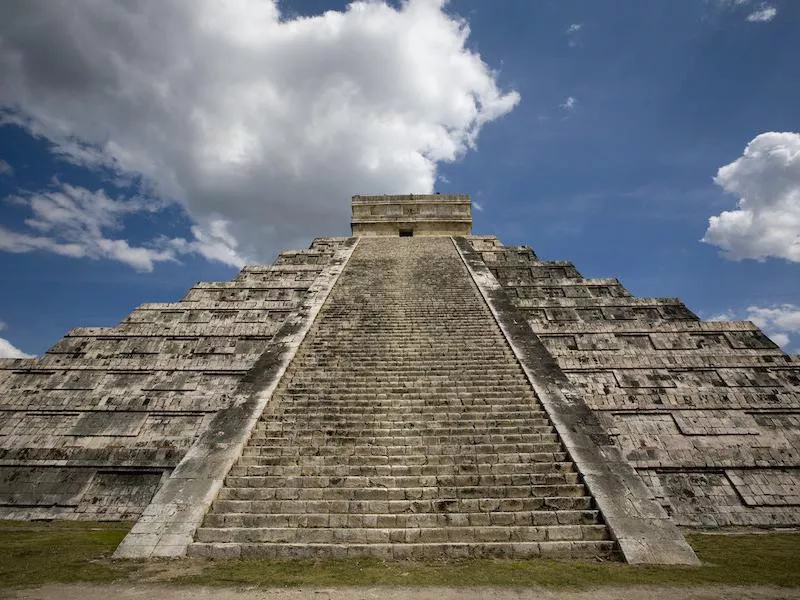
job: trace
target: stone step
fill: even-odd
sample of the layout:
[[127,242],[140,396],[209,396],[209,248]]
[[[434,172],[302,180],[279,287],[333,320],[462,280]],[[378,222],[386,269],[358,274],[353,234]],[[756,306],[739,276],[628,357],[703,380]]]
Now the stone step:
[[534,454],[559,452],[563,449],[559,442],[496,444],[444,444],[434,447],[423,444],[383,446],[368,444],[344,444],[335,439],[326,444],[312,445],[249,445],[244,449],[243,456],[303,456],[310,455],[315,456],[342,455],[350,457],[367,456],[393,456],[420,455],[425,454],[434,456],[449,455],[459,455],[467,453],[486,454]]
[[[441,420],[460,421],[464,419],[471,420],[477,419],[482,415],[487,418],[490,416],[495,419],[520,418],[528,418],[537,425],[549,424],[549,420],[524,405],[517,405],[495,406],[490,405],[478,410],[470,410],[454,411],[444,411],[443,408],[451,408],[450,406],[434,407],[435,406],[422,407],[414,411],[414,415],[437,417]],[[343,414],[352,417],[357,415],[362,418],[381,417],[387,419],[394,417],[405,422],[409,415],[404,415],[402,410],[391,411],[390,407],[369,409],[369,407],[351,407],[347,406],[337,407],[336,412],[330,411],[309,414],[307,407],[290,405],[278,407],[270,414],[280,417],[284,415],[303,415],[304,419],[313,418],[333,420],[339,420]]]
[[451,397],[444,396],[438,399],[419,399],[408,395],[396,394],[393,398],[380,394],[367,394],[348,400],[332,397],[294,397],[287,395],[281,407],[275,407],[276,411],[281,410],[288,412],[300,409],[306,410],[338,413],[345,412],[395,413],[399,411],[432,412],[454,411],[475,418],[470,413],[491,411],[493,413],[523,412],[529,417],[546,418],[546,414],[537,404],[532,404],[531,400],[511,397],[487,399],[461,399],[455,394]]
[[[305,368],[316,368],[322,366],[333,368],[339,366],[355,375],[375,369],[383,373],[418,371],[422,373],[434,374],[438,371],[451,371],[463,368],[467,372],[475,372],[480,370],[481,365],[488,365],[497,370],[497,374],[509,374],[522,373],[521,368],[513,356],[491,351],[491,347],[472,353],[462,353],[456,356],[443,353],[440,349],[423,352],[416,348],[373,348],[366,352],[359,351],[358,347],[346,348],[338,346],[335,352],[320,351],[296,356],[292,364]],[[469,343],[480,342],[475,340]]]
[[455,383],[439,384],[431,382],[418,382],[415,386],[399,381],[391,383],[343,382],[333,385],[315,380],[303,380],[302,384],[292,383],[282,390],[281,396],[291,400],[296,397],[322,400],[327,399],[356,400],[360,399],[380,398],[391,399],[416,398],[421,400],[454,399],[509,400],[513,400],[530,405],[538,404],[530,392],[520,386],[501,385],[493,386],[476,385],[470,386]]
[[453,559],[470,558],[513,558],[522,559],[542,556],[553,558],[570,559],[615,558],[617,553],[614,541],[564,541],[560,542],[437,543],[345,544],[295,544],[275,543],[271,544],[213,543],[195,543],[188,547],[188,555],[194,557],[221,558],[254,557],[265,558],[343,558],[365,556],[372,556],[388,560],[399,560],[406,559],[423,560],[447,558]]
[[[413,454],[393,456],[383,455],[331,455],[306,455],[243,454],[237,463],[242,466],[257,465],[337,465],[358,466],[385,465],[401,463],[407,465],[442,465],[497,464],[509,463],[520,464],[545,463],[559,463],[568,461],[566,452],[523,453],[439,454]],[[402,456],[402,461],[397,460],[398,456]]]
[[[347,370],[351,368],[362,371],[374,366],[385,372],[412,370],[427,372],[431,370],[454,370],[462,366],[468,370],[475,371],[484,363],[497,367],[499,373],[513,374],[521,369],[513,354],[495,350],[491,346],[483,347],[483,340],[477,336],[470,339],[444,341],[441,345],[422,348],[416,345],[389,344],[377,341],[354,340],[352,344],[339,344],[327,350],[319,349],[315,352],[296,355],[294,364],[303,367],[316,367],[322,365],[341,366]],[[477,348],[473,353],[465,350],[471,346]],[[362,350],[366,343],[368,350]]]
[[494,412],[506,410],[526,410],[530,416],[546,417],[545,413],[536,405],[531,403],[530,399],[508,396],[493,398],[464,398],[454,394],[450,396],[444,395],[439,398],[417,398],[409,394],[395,394],[391,397],[383,397],[379,394],[364,393],[358,396],[353,395],[350,399],[337,396],[315,396],[287,394],[283,406],[285,410],[290,408],[327,409],[331,411],[352,411],[360,409],[376,412],[386,411],[460,408],[465,410],[474,409],[484,410],[490,409]]
[[[403,331],[388,329],[392,325],[386,320],[375,325],[362,320],[361,325],[363,329],[358,331],[345,327],[342,321],[323,324],[317,330],[316,339],[298,356],[309,356],[314,350],[328,356],[341,348],[351,348],[357,354],[361,356],[396,350],[403,356],[414,357],[414,350],[418,350],[420,355],[436,358],[453,359],[459,356],[453,349],[463,349],[464,356],[468,358],[480,357],[480,348],[485,347],[490,353],[491,358],[506,356],[510,358],[514,354],[503,346],[504,342],[494,337],[492,332],[471,329],[458,332],[453,329],[453,321],[437,325],[431,322],[410,327]],[[450,349],[446,354],[435,355],[434,351],[440,349]],[[465,315],[453,315],[458,319],[471,318]],[[478,340],[484,346],[469,345]],[[442,319],[441,315],[435,315],[432,319]]]
[[483,376],[487,376],[486,368],[491,368],[491,377],[518,377],[522,371],[520,367],[508,364],[507,360],[492,360],[484,361],[460,359],[451,361],[443,361],[432,358],[412,361],[403,359],[391,353],[385,357],[375,356],[360,359],[349,354],[346,359],[328,360],[320,357],[293,362],[296,367],[333,372],[343,372],[352,377],[363,377],[376,376],[389,377],[428,376],[433,377],[450,376],[459,372],[466,376],[479,375],[483,369]]
[[247,443],[251,447],[271,447],[288,444],[301,446],[314,445],[318,442],[327,441],[332,444],[353,445],[359,446],[366,445],[382,447],[455,444],[468,446],[490,444],[494,445],[550,443],[559,443],[556,433],[544,434],[478,434],[474,432],[465,434],[441,435],[431,435],[422,432],[409,434],[402,436],[374,436],[369,429],[364,429],[360,435],[341,433],[336,434],[320,431],[304,435],[287,432],[283,435],[254,434]]
[[[425,334],[432,332],[446,331],[452,338],[474,334],[482,334],[491,341],[494,332],[488,331],[480,325],[463,320],[466,315],[478,320],[486,319],[486,314],[482,308],[475,310],[468,308],[463,299],[468,302],[474,299],[466,297],[450,297],[438,306],[436,311],[424,310],[429,307],[417,305],[404,305],[390,295],[382,299],[393,309],[393,314],[385,314],[376,319],[362,318],[358,323],[354,323],[350,312],[343,311],[338,314],[333,311],[322,310],[324,320],[319,323],[319,330],[324,331],[334,329],[344,337],[348,336],[366,339],[375,338],[385,338],[410,339],[416,344],[422,346],[441,343],[441,338],[429,336],[424,337],[409,335],[418,332]],[[308,346],[324,345],[332,339],[318,336]]]
[[602,525],[554,525],[537,527],[533,526],[441,527],[411,528],[362,528],[354,527],[332,528],[297,528],[233,527],[215,528],[203,526],[197,530],[196,542],[247,543],[315,543],[382,544],[386,543],[505,542],[586,541],[608,540],[607,528]]
[[475,513],[423,513],[379,514],[367,515],[363,514],[297,513],[256,514],[244,513],[209,513],[206,517],[204,525],[210,527],[293,527],[301,528],[334,527],[423,528],[427,527],[496,526],[595,525],[599,523],[599,510],[545,510],[543,511]]
[[[448,353],[439,355],[440,358],[452,359],[458,356],[454,348],[464,349],[464,356],[472,358],[480,355],[481,346],[469,345],[470,342],[480,341],[493,357],[504,356],[509,357],[514,356],[493,333],[476,329],[466,329],[460,332],[453,327],[454,321],[437,324],[430,322],[408,327],[404,330],[391,329],[391,323],[387,320],[377,324],[372,324],[362,320],[360,331],[345,327],[342,321],[321,324],[317,331],[319,335],[298,355],[305,356],[314,351],[331,354],[341,347],[352,348],[354,352],[360,355],[367,355],[397,349],[404,355],[413,356],[413,351],[418,350],[421,355],[429,355],[434,359],[433,351],[442,348],[451,349]],[[461,320],[471,318],[463,314],[453,316]],[[431,317],[435,320],[442,319],[441,314]]]
[[361,514],[442,513],[456,512],[461,513],[528,512],[550,510],[557,511],[591,510],[595,508],[591,496],[553,496],[549,497],[497,498],[398,500],[274,500],[216,499],[212,506],[211,514],[242,513],[257,514],[296,513]]
[[305,390],[323,393],[337,392],[341,393],[353,389],[353,386],[366,386],[370,391],[383,389],[392,390],[400,388],[422,392],[431,393],[431,388],[441,391],[488,394],[520,394],[527,397],[532,396],[530,387],[511,378],[495,377],[491,378],[467,375],[454,372],[449,375],[421,376],[412,379],[398,376],[394,377],[381,377],[374,375],[359,377],[348,377],[335,373],[316,373],[312,376],[288,377],[285,382],[287,391],[301,392]]
[[298,465],[273,465],[263,466],[236,464],[228,474],[232,476],[334,476],[342,477],[355,476],[440,476],[470,474],[491,475],[575,472],[574,462],[549,463],[542,462],[537,463],[453,464],[422,464],[418,465],[398,464],[372,465],[347,465],[343,464],[327,465],[314,464]]
[[[401,437],[412,434],[423,435],[444,435],[448,436],[469,435],[521,435],[525,434],[538,435],[548,435],[554,433],[554,429],[551,425],[541,426],[530,426],[526,420],[518,425],[508,424],[488,425],[484,423],[467,424],[462,426],[451,426],[455,424],[432,422],[425,422],[418,425],[410,424],[404,428],[396,427],[392,428],[384,427],[378,428],[364,425],[364,431],[368,431],[372,435],[382,437]],[[264,420],[257,423],[253,430],[252,438],[259,436],[278,435],[282,433],[289,433],[301,436],[318,434],[322,432],[329,435],[343,435],[352,434],[354,428],[339,425],[322,428],[318,426],[303,427],[298,423],[293,425],[269,420]]]
[[[434,306],[406,305],[395,296],[387,295],[382,300],[386,302],[385,307],[393,309],[390,315],[388,311],[376,318],[370,318],[362,313],[362,318],[355,322],[352,318],[352,306],[338,312],[326,310],[322,310],[323,319],[319,323],[319,331],[335,329],[345,336],[362,337],[366,339],[372,337],[408,337],[409,332],[421,332],[425,334],[432,331],[446,331],[451,336],[479,334],[483,333],[489,343],[497,338],[494,331],[488,331],[475,321],[485,320],[487,316],[482,307],[469,307],[469,303],[474,300],[468,297],[449,297],[436,306],[437,311],[425,310]],[[413,337],[414,342],[422,346],[431,343],[442,343],[440,338],[427,336],[421,337]],[[317,335],[306,347],[327,345],[332,339]],[[473,322],[463,320],[466,315],[473,316]]]
[[313,475],[287,476],[266,475],[262,476],[244,475],[229,475],[224,482],[227,488],[279,488],[283,489],[304,488],[399,488],[433,488],[461,486],[512,486],[578,484],[580,480],[579,473],[569,472],[486,475],[466,474],[435,476],[354,476],[344,477]]
[[340,388],[328,387],[312,382],[301,386],[291,386],[281,392],[282,399],[289,402],[328,402],[337,401],[341,402],[360,401],[365,403],[371,401],[412,401],[433,403],[439,401],[446,407],[447,402],[460,401],[468,401],[479,402],[483,405],[517,403],[524,406],[540,408],[538,402],[527,391],[505,387],[499,387],[492,389],[481,387],[468,387],[421,385],[418,389],[401,383],[383,386],[373,386],[362,384],[352,387],[344,386]]
[[448,238],[429,238],[412,242],[362,239],[252,433],[241,457],[230,471],[189,552],[198,556],[340,557],[370,555],[386,558],[496,557],[611,557],[615,546],[594,503],[521,368]]
[[587,491],[582,484],[551,484],[534,485],[505,485],[501,486],[477,485],[470,487],[453,486],[390,488],[369,487],[363,488],[333,487],[277,488],[257,487],[223,487],[218,494],[218,499],[251,500],[391,500],[461,499],[514,498],[569,497],[583,497]]
[[330,440],[349,445],[362,445],[395,446],[412,444],[415,440],[434,445],[445,445],[454,443],[464,446],[471,446],[482,444],[554,443],[559,440],[554,430],[546,433],[534,433],[512,429],[507,429],[500,432],[483,432],[469,429],[447,430],[456,432],[450,433],[433,430],[395,430],[395,435],[376,435],[375,430],[365,426],[355,425],[349,428],[338,427],[334,429],[323,426],[298,432],[289,429],[254,432],[249,443],[254,446],[266,445],[271,446],[288,443],[304,445],[316,445],[324,440]]
[[538,402],[531,395],[528,390],[514,389],[509,386],[499,386],[492,388],[481,386],[464,387],[456,385],[420,385],[416,387],[400,382],[381,386],[364,384],[336,387],[323,385],[318,382],[305,381],[300,385],[292,384],[281,390],[281,397],[293,402],[302,399],[322,401],[338,400],[342,401],[399,400],[435,401],[440,400],[469,400],[490,403],[497,401],[507,402],[513,400],[531,406],[539,406]]
[[[465,357],[474,358],[480,355],[480,346],[474,344],[477,340],[491,353],[489,357],[513,356],[499,339],[493,339],[492,332],[482,331],[474,329],[457,332],[452,327],[453,322],[440,324],[449,326],[438,326],[434,323],[428,323],[423,326],[409,327],[405,331],[387,329],[391,326],[387,320],[372,327],[364,320],[361,324],[364,329],[360,331],[344,328],[342,321],[327,324],[317,329],[319,340],[315,340],[300,356],[305,356],[314,350],[329,355],[342,348],[352,348],[354,352],[360,355],[378,354],[395,350],[405,356],[413,356],[416,349],[422,355],[437,358],[433,351],[448,348],[449,352],[438,355],[439,358],[453,359],[459,356],[453,349],[463,349]],[[465,315],[455,315],[457,319],[470,319]],[[431,319],[442,319],[439,314]]]
[[340,398],[344,399],[375,396],[382,394],[393,395],[401,395],[422,394],[418,398],[462,398],[509,399],[526,400],[528,405],[535,403],[530,391],[522,386],[501,384],[495,385],[465,385],[463,381],[445,382],[416,382],[412,385],[409,381],[400,380],[393,382],[348,382],[340,380],[330,383],[315,379],[304,379],[299,382],[293,380],[281,391],[290,396],[307,396],[313,398]]
[[[423,429],[427,427],[432,429],[445,428],[477,428],[483,425],[494,427],[512,426],[519,427],[531,426],[538,430],[552,427],[548,419],[543,417],[532,417],[527,412],[511,417],[500,414],[487,415],[483,412],[484,418],[461,418],[463,413],[445,412],[437,412],[429,418],[421,419],[409,414],[405,419],[395,415],[390,415],[385,418],[370,420],[369,425],[373,430],[408,428]],[[342,428],[351,429],[356,426],[367,426],[362,419],[354,418],[346,419],[336,415],[322,413],[312,417],[300,419],[283,415],[276,411],[272,413],[266,413],[257,425],[289,428],[300,427],[316,429],[321,426],[331,429]],[[276,414],[281,419],[275,419]]]
[[523,386],[500,383],[496,385],[478,384],[467,385],[462,381],[456,380],[448,382],[416,382],[412,384],[409,380],[401,380],[380,383],[372,382],[344,382],[339,379],[336,383],[312,379],[305,379],[297,381],[289,381],[281,390],[282,394],[289,394],[301,396],[320,397],[358,398],[360,396],[374,396],[378,394],[420,394],[419,398],[455,397],[474,398],[512,398],[525,399],[531,405],[535,399],[530,390]]
[[[515,374],[521,373],[521,367],[509,359],[513,354],[495,353],[486,355],[486,349],[482,348],[472,353],[461,352],[458,356],[451,356],[437,352],[420,352],[418,348],[402,351],[387,352],[385,356],[377,349],[372,349],[368,352],[362,352],[354,349],[343,355],[340,347],[334,352],[320,351],[296,355],[292,365],[314,368],[323,365],[335,366],[340,365],[355,375],[363,371],[369,372],[375,367],[381,372],[390,373],[396,371],[405,372],[410,370],[433,374],[440,370],[446,371],[461,368],[468,372],[480,370],[481,366],[489,365],[493,367],[493,372]],[[393,362],[387,362],[386,358],[391,358]]]
[[[319,334],[297,355],[306,357],[315,351],[329,356],[343,345],[352,347],[354,353],[360,356],[383,352],[395,348],[399,349],[405,357],[414,358],[414,349],[418,349],[420,354],[437,358],[431,351],[447,346],[452,350],[437,357],[451,360],[459,356],[453,349],[454,345],[448,346],[448,341],[459,343],[480,340],[493,358],[513,355],[503,339],[495,335],[495,332],[466,327],[462,330],[457,329],[467,319],[485,320],[485,315],[468,316],[464,314],[426,316],[422,316],[414,323],[415,316],[409,313],[405,317],[408,326],[404,329],[397,329],[390,317],[376,323],[361,318],[359,325],[361,330],[350,327],[344,320],[332,318],[330,314],[326,314],[316,330]],[[464,343],[461,347],[466,358],[479,357],[481,347]],[[451,309],[458,311],[454,305]],[[361,340],[368,344],[360,344]]]
[[[412,358],[419,355],[436,359],[454,360],[460,356],[454,349],[462,350],[464,358],[479,358],[481,348],[485,348],[489,353],[489,358],[512,357],[513,353],[504,345],[504,341],[497,338],[490,332],[473,329],[458,332],[453,330],[453,322],[445,323],[446,327],[438,327],[433,323],[426,324],[427,330],[422,327],[413,327],[403,331],[380,331],[390,326],[388,321],[377,324],[377,328],[370,328],[370,324],[362,320],[362,332],[345,328],[342,322],[325,324],[317,329],[318,336],[298,356],[310,356],[312,352],[317,352],[324,356],[330,356],[343,347],[350,349],[358,356],[367,356],[396,350],[401,356]],[[448,353],[434,354],[439,349],[448,349]],[[480,341],[481,345],[474,345],[475,341]],[[441,319],[440,314],[432,319]],[[456,315],[463,320],[466,316]]]

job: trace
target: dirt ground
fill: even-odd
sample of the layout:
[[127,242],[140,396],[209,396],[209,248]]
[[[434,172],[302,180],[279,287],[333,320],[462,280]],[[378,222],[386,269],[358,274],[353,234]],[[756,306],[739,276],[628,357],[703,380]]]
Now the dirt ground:
[[40,588],[16,591],[9,597],[32,600],[109,600],[109,598],[127,600],[357,600],[641,600],[761,600],[800,599],[800,590],[762,586],[737,587],[721,586],[706,586],[686,588],[644,586],[638,587],[605,587],[593,590],[573,591],[555,591],[533,588],[519,589],[497,588],[405,588],[401,587],[381,588],[305,588],[283,589],[180,587],[161,585],[133,585],[129,584],[95,585],[74,584],[70,585],[49,585]]

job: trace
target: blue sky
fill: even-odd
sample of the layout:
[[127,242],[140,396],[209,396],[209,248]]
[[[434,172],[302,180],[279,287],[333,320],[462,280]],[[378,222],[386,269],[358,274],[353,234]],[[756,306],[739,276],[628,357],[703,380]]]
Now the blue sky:
[[465,1],[351,5],[344,2],[281,2],[238,0],[223,10],[215,2],[108,5],[100,12],[82,0],[45,4],[35,1],[0,7],[0,265],[0,351],[41,354],[72,326],[114,325],[139,303],[177,300],[194,281],[230,279],[244,261],[268,262],[283,248],[306,246],[314,235],[345,235],[350,194],[445,191],[471,194],[482,210],[474,210],[475,232],[496,234],[505,244],[530,244],[543,259],[572,260],[585,276],[617,276],[637,296],[679,296],[701,316],[754,319],[790,351],[800,350],[800,82],[795,65],[800,47],[800,5],[788,0],[626,1]]

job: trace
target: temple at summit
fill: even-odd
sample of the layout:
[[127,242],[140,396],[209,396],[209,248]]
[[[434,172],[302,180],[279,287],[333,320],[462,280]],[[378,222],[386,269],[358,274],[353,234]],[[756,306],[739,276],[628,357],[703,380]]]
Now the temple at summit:
[[134,520],[115,557],[206,556],[439,558],[482,557],[599,557],[636,563],[693,564],[698,561],[683,535],[688,528],[775,528],[800,526],[800,357],[787,355],[750,322],[704,322],[676,298],[634,298],[616,278],[584,278],[570,261],[541,260],[530,247],[507,247],[492,235],[473,235],[470,198],[462,195],[353,196],[351,238],[316,238],[308,249],[284,251],[272,265],[245,266],[230,282],[198,282],[177,302],[140,305],[116,326],[73,328],[41,358],[0,360],[0,519]]

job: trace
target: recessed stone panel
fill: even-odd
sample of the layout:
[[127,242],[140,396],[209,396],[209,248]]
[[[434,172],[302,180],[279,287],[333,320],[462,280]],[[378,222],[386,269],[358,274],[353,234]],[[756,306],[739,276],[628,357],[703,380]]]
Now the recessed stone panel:
[[92,390],[97,387],[104,375],[101,371],[81,370],[75,370],[57,373],[49,380],[46,389],[75,390]]
[[575,339],[579,350],[594,350],[598,351],[607,350],[617,350],[621,348],[621,342],[614,333],[587,333],[585,334],[575,334]]
[[150,378],[150,373],[139,371],[132,371],[128,372],[108,372],[103,376],[100,387],[105,391],[124,390],[130,392],[141,389],[146,386]]
[[753,330],[751,331],[730,331],[726,334],[733,348],[750,349],[775,349],[779,348],[776,344],[759,330]]
[[717,369],[717,371],[726,384],[732,387],[781,387],[781,383],[780,379],[774,376],[769,370],[765,369],[743,367],[741,368],[723,368]]
[[666,304],[661,307],[661,312],[664,318],[670,320],[697,320],[697,316],[684,305],[682,304]]
[[91,339],[76,337],[67,337],[63,338],[49,349],[47,353],[54,353],[77,354],[82,353],[86,347],[91,341]]
[[731,470],[725,471],[736,490],[748,506],[800,506],[800,469],[748,469],[744,470]]
[[574,336],[541,336],[542,340],[548,349],[555,351],[562,350],[577,350],[577,345]]
[[94,470],[57,467],[0,466],[0,507],[73,507],[77,505],[94,474]]
[[588,322],[602,321],[607,320],[601,308],[580,308],[575,310],[575,312],[578,316],[581,321]]
[[129,437],[138,435],[147,417],[147,413],[142,413],[101,411],[83,413],[68,434],[78,436],[102,436]]
[[196,390],[201,376],[199,373],[183,371],[177,371],[173,372],[164,372],[158,373],[152,377],[143,389],[145,390],[168,391],[191,391]]
[[227,355],[235,353],[237,345],[237,338],[217,337],[207,337],[197,342],[193,350],[194,354],[218,354]]
[[545,310],[548,320],[553,321],[578,321],[578,316],[575,310],[571,308],[549,308]]
[[76,506],[76,516],[82,519],[99,520],[131,520],[139,516],[147,506],[162,480],[163,473],[159,471],[147,472],[125,471],[101,471],[96,473],[90,483],[83,492]]
[[722,388],[727,387],[727,384],[715,369],[698,369],[692,370],[674,369],[670,369],[669,372],[677,387],[681,389],[698,390],[705,389]]
[[185,415],[175,414],[156,414],[152,415],[148,415],[142,434],[144,438],[155,440],[180,439],[193,438],[199,433],[199,429],[204,417],[202,414],[189,414]]
[[653,350],[653,346],[650,339],[649,335],[645,334],[617,334],[617,338],[621,349],[630,350],[639,350],[646,351]]
[[15,392],[33,391],[41,389],[47,389],[51,387],[50,382],[54,375],[53,371],[42,371],[17,371],[11,372],[7,378],[0,381],[0,391],[4,392],[9,394]]
[[620,387],[625,388],[671,388],[677,386],[669,371],[660,369],[630,369],[628,370],[617,370],[613,372]]
[[656,496],[661,500],[670,515],[680,524],[708,527],[722,527],[741,523],[740,515],[745,509],[739,495],[723,471],[693,471],[685,472],[667,471],[663,472],[649,471],[646,480]]
[[[21,414],[12,435],[19,436],[30,436],[34,435],[43,436],[53,436],[68,435],[79,421],[81,417],[81,413],[60,412],[32,412]],[[7,440],[6,443],[10,442],[12,440]]]
[[682,434],[691,436],[712,435],[758,435],[761,431],[753,417],[745,413],[737,411],[711,411],[701,410],[687,411],[673,411],[672,416]]

